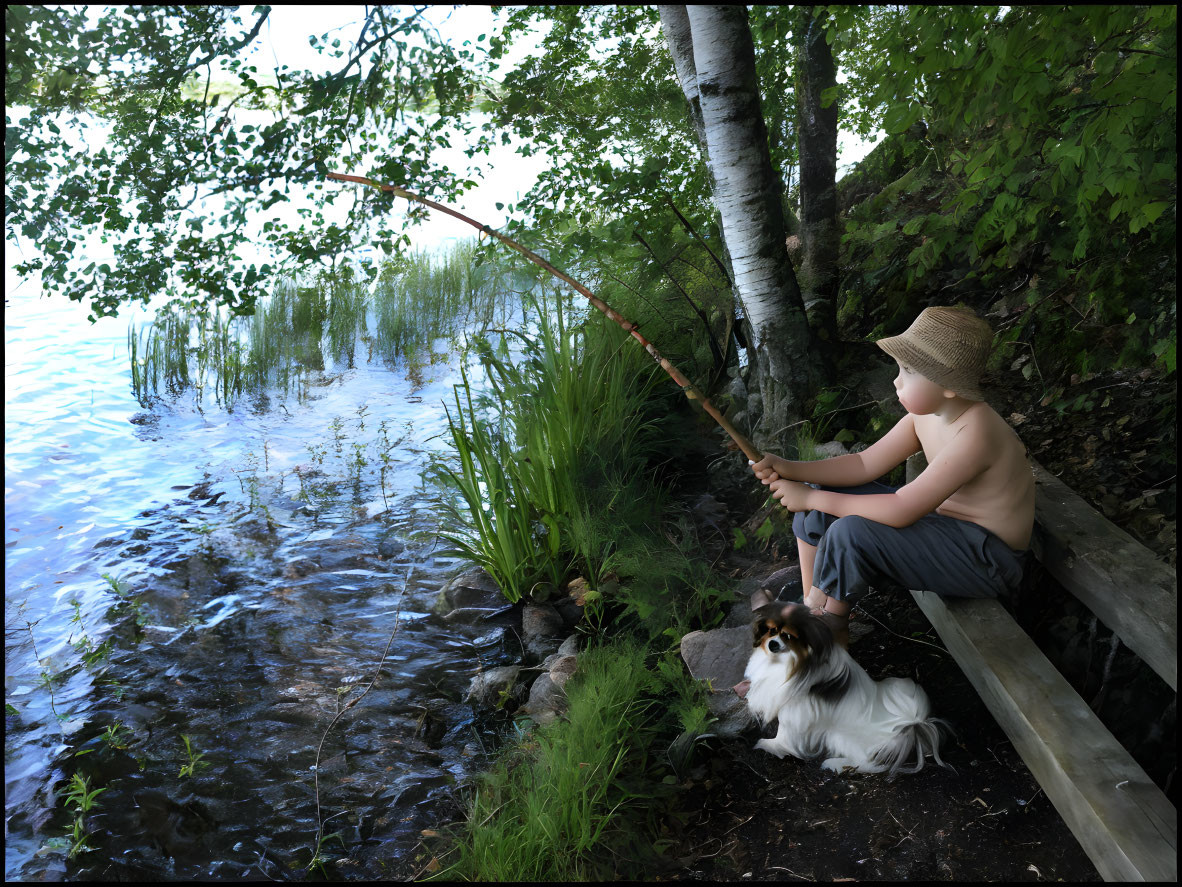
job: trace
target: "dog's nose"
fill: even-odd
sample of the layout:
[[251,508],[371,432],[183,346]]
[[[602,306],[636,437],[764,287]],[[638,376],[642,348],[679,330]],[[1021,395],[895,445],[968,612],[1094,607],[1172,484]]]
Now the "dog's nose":
[[771,638],[768,642],[768,650],[772,653],[778,653],[784,647],[778,638]]

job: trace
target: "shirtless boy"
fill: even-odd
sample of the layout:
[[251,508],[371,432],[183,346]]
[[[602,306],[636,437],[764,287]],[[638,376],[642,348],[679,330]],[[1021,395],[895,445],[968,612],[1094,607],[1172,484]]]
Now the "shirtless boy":
[[[783,506],[793,512],[806,605],[825,619],[842,645],[848,645],[848,616],[852,603],[871,584],[886,578],[910,588],[922,588],[947,596],[994,597],[1019,586],[1034,519],[1034,479],[1023,443],[1001,417],[985,403],[978,383],[993,341],[989,325],[966,308],[936,307],[925,309],[905,333],[876,343],[900,364],[894,388],[907,413],[881,440],[862,452],[819,461],[799,462],[768,454],[751,468]],[[874,482],[922,448],[929,467],[914,481],[898,489]]]

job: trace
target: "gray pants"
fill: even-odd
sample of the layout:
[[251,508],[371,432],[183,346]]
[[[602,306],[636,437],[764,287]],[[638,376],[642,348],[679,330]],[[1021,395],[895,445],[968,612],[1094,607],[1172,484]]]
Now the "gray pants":
[[[870,585],[892,582],[911,589],[921,589],[952,597],[991,598],[1017,591],[1023,576],[1025,553],[1012,549],[992,532],[974,523],[930,513],[908,527],[894,528],[856,515],[839,518],[817,510],[796,513],[792,522],[795,537],[818,548],[812,584],[833,598],[853,603]],[[838,494],[891,494],[899,488],[876,482],[849,488],[818,487]]]

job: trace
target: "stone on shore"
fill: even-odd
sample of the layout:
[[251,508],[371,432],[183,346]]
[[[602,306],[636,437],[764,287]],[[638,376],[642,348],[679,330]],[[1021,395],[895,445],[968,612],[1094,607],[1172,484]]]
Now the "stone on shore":
[[517,679],[522,667],[518,665],[508,665],[482,671],[473,677],[469,689],[467,699],[478,708],[495,708],[501,705],[505,699],[515,697],[517,688]]
[[737,736],[753,722],[745,701],[733,691],[733,686],[743,680],[745,668],[752,649],[752,635],[749,625],[692,632],[683,637],[681,643],[681,655],[694,679],[707,681],[709,686],[708,705],[711,712],[718,720],[710,729],[719,736]]

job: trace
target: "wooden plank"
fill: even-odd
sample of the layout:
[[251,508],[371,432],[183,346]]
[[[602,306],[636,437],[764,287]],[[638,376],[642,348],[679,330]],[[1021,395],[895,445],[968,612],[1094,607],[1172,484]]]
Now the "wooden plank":
[[1103,878],[1110,881],[1177,881],[1177,816],[1175,808],[996,600],[944,599],[929,591],[911,592],[936,629],[949,650],[1006,733]]
[[1098,513],[1065,484],[1035,462],[1036,491],[1036,529],[1031,549],[1056,579],[1067,588],[1175,691],[1177,687],[1177,573],[1139,542]]

